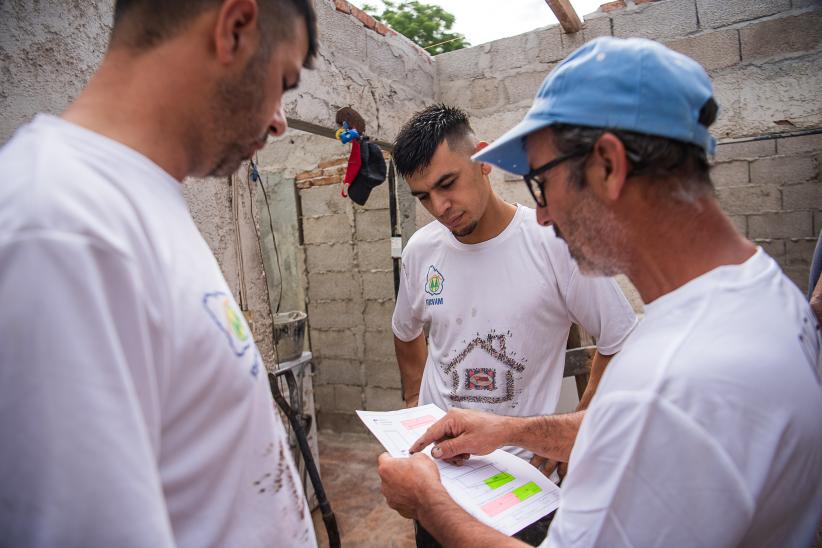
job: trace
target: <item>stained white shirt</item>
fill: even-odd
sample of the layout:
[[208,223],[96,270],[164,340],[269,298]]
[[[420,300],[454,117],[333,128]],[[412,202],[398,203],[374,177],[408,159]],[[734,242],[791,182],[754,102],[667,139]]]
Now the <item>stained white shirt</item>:
[[[393,317],[393,332],[400,340],[410,341],[422,334],[424,324],[430,324],[428,351],[418,403],[433,403],[444,409],[455,407],[476,409],[503,415],[528,416],[555,413],[560,394],[570,325],[577,322],[596,338],[599,352],[607,356],[619,351],[638,319],[613,278],[582,277],[565,244],[552,230],[538,225],[534,209],[519,205],[511,223],[496,237],[478,244],[462,244],[441,223],[434,221],[414,233],[403,252],[399,294]],[[522,457],[531,455],[523,450],[512,450]]]
[[315,546],[310,516],[279,417],[275,413],[264,367],[247,325],[212,254],[190,217],[179,183],[144,156],[112,140],[53,117],[41,115],[20,129],[0,153],[0,388],[0,532],[8,546],[119,547],[196,547]]

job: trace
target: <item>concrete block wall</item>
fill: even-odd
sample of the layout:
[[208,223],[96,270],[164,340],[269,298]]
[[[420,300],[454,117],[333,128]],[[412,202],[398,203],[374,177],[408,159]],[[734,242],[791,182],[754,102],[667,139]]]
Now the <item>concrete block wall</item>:
[[[596,36],[643,37],[659,41],[698,60],[712,76],[721,113],[711,132],[722,142],[714,170],[720,201],[740,229],[751,238],[766,244],[792,279],[799,284],[805,264],[798,256],[809,246],[805,240],[818,235],[821,200],[819,192],[818,155],[822,148],[818,137],[787,137],[794,134],[822,128],[822,2],[801,0],[645,0],[630,2],[619,0],[605,4],[596,12],[585,16],[582,32],[569,35],[556,25],[436,57],[440,99],[468,110],[479,137],[491,141],[523,118],[543,78],[557,63],[577,47]],[[534,205],[520,179],[495,170],[491,178],[497,192],[508,200]],[[772,140],[741,145],[739,138],[768,137]],[[425,222],[431,219],[417,208],[418,222]]]
[[818,236],[822,230],[822,132],[813,134],[719,144],[717,152],[713,178],[720,203],[733,220],[740,232],[760,245],[780,264],[785,272],[804,292],[807,288],[810,263]]
[[352,412],[356,409],[383,410],[395,409],[402,406],[399,375],[394,356],[391,317],[394,305],[393,266],[390,251],[391,230],[387,181],[376,188],[362,208],[340,194],[340,184],[345,171],[347,156],[318,163],[317,167],[297,175],[295,179],[299,191],[307,277],[306,292],[312,350],[315,356],[314,393],[320,428],[338,431],[362,431],[361,425]]

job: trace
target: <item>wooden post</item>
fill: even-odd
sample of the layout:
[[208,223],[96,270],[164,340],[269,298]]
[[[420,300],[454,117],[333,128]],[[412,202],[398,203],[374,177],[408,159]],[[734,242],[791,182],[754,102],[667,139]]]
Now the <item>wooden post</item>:
[[582,22],[571,4],[569,0],[545,0],[557,18],[566,33],[575,33],[581,30],[582,26]]

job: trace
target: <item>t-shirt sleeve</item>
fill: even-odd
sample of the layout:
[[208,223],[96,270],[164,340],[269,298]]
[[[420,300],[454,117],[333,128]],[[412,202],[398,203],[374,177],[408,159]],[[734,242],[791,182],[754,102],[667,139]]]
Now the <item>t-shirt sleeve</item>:
[[[574,262],[570,269],[565,292],[566,304],[572,321],[580,325],[597,340],[597,350],[604,355],[612,355],[618,352],[638,321],[636,315],[619,286],[613,278],[588,276],[582,274]],[[572,261],[569,254],[568,260]]]
[[156,462],[159,457],[160,407],[159,375],[152,360],[150,297],[144,293],[136,267],[127,256],[85,236],[42,231],[0,243],[0,300],[4,307],[0,319],[0,430],[8,437],[0,446],[0,529],[9,546],[170,546],[174,544]]
[[413,296],[417,293],[408,272],[408,248],[406,248],[402,258],[400,281],[395,308],[392,319],[392,329],[395,336],[402,341],[407,342],[414,340],[423,332],[423,326],[419,306]]
[[575,444],[563,490],[561,506],[554,519],[545,546],[737,546],[750,526],[754,508],[753,500],[733,462],[716,441],[680,409],[653,395],[617,393],[600,398],[587,413]]

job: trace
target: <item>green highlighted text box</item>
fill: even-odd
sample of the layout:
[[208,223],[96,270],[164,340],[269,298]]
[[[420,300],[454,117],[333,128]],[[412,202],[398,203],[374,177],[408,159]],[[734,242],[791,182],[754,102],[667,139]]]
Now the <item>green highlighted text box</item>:
[[484,482],[491,490],[496,489],[503,485],[507,484],[515,479],[510,473],[506,472],[501,472],[484,480]]
[[538,485],[533,482],[529,482],[517,488],[512,491],[521,501],[523,501],[536,494],[542,491],[542,490]]

